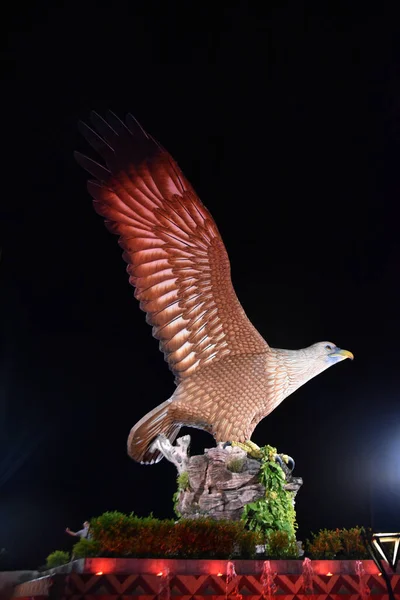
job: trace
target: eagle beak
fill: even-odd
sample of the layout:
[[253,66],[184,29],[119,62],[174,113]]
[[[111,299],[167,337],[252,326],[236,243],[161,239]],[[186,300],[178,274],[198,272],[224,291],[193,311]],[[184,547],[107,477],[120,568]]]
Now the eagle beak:
[[352,360],[354,359],[354,357],[353,353],[347,350],[337,348],[333,351],[335,352],[330,353],[329,356],[334,357],[339,357],[348,358]]

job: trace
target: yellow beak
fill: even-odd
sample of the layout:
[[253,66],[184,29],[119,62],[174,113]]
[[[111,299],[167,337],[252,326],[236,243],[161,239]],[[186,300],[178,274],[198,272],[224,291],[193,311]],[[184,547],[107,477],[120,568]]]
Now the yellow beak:
[[352,360],[354,359],[354,357],[353,353],[347,350],[342,349],[338,349],[338,350],[331,354],[329,355],[333,357],[338,356],[342,356],[346,358],[348,358]]

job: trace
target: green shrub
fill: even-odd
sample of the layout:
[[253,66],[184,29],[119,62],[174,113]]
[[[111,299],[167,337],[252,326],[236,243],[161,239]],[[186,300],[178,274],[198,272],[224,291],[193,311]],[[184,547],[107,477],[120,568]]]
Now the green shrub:
[[355,527],[350,529],[342,528],[344,529],[329,530],[325,529],[321,530],[317,533],[312,533],[312,539],[306,541],[306,552],[311,558],[320,559],[364,559],[369,558],[369,554],[364,544],[362,536],[363,528],[359,527]]
[[342,543],[339,529],[331,530],[323,529],[316,533],[312,533],[312,539],[311,541],[307,539],[306,544],[307,553],[314,559],[327,559],[325,560],[334,559],[342,549]]
[[242,458],[234,458],[229,461],[226,465],[227,469],[232,472],[236,473],[240,473],[242,472],[245,460]]
[[132,513],[128,515],[115,511],[107,512],[100,516],[91,520],[91,532],[94,540],[98,543],[103,556],[160,556],[164,556],[171,544],[171,531],[174,524],[174,520],[160,520],[151,516],[140,518]]
[[84,558],[95,557],[100,556],[100,543],[93,539],[89,539],[81,538],[73,547],[72,554],[75,559]]
[[175,540],[175,551],[178,556],[185,558],[215,558],[226,559],[243,552],[246,556],[255,553],[255,545],[259,537],[252,532],[245,531],[244,523],[226,520],[216,521],[206,518],[198,518],[196,519],[182,519],[174,526]]
[[344,528],[340,530],[340,536],[342,544],[341,558],[346,559],[366,559],[371,558],[366,548],[363,539],[363,534],[364,528],[357,526],[349,529]]
[[86,550],[97,552],[97,556],[134,557],[224,558],[228,558],[235,555],[249,558],[255,555],[255,545],[263,543],[264,538],[260,533],[246,530],[245,525],[242,521],[216,521],[208,518],[182,519],[176,523],[172,520],[159,520],[152,516],[140,518],[133,514],[127,515],[117,512],[108,512],[91,520],[91,532],[94,539],[84,546],[80,546],[79,542],[74,548],[82,549],[83,556],[87,556]]
[[69,552],[65,551],[57,550],[48,555],[46,562],[46,568],[51,569],[65,564],[70,561],[70,556]]
[[166,519],[163,521],[150,516],[141,519],[135,516],[134,523],[135,535],[132,539],[130,545],[129,552],[132,556],[141,557],[145,556],[150,557],[154,557],[169,556],[174,553],[175,549],[174,531],[174,521]]
[[177,480],[178,489],[181,490],[185,490],[189,489],[190,485],[189,484],[189,476],[187,471],[184,471],[178,475]]
[[256,545],[265,545],[266,541],[264,535],[259,532],[255,531],[250,531],[243,528],[239,533],[237,542],[236,551],[237,557],[244,559],[251,559],[256,557]]
[[178,510],[178,506],[180,498],[181,492],[190,489],[189,476],[186,470],[177,476],[177,491],[173,495],[173,506],[175,514],[179,519],[182,515]]
[[266,542],[266,549],[265,553],[268,558],[277,559],[294,559],[298,558],[298,548],[295,537],[287,533],[286,531],[279,530],[277,531],[272,531],[268,534]]
[[[91,540],[82,539],[73,546],[73,553],[76,558],[82,558],[95,556],[157,558],[216,558],[220,559],[237,558],[255,558],[256,545],[266,545],[265,556],[274,559],[283,559],[298,558],[298,550],[296,540],[291,528],[277,529],[270,527],[267,534],[265,526],[249,530],[244,520],[238,521],[221,520],[217,521],[204,517],[193,519],[182,519],[177,522],[167,519],[160,520],[151,515],[141,518],[132,513],[128,515],[117,511],[105,513],[91,520]],[[360,559],[369,557],[362,543],[362,528],[355,527],[351,529],[321,530],[316,534],[312,533],[312,539],[306,541],[306,555],[316,559],[349,558]],[[69,559],[68,553],[58,551],[48,557],[48,568],[66,563]]]
[[268,536],[272,531],[283,531],[287,533],[289,537],[295,539],[295,532],[297,527],[293,493],[285,490],[286,478],[284,471],[275,461],[276,449],[270,446],[265,446],[260,449],[262,453],[259,480],[266,490],[265,497],[256,501],[246,505],[242,514],[242,518],[250,530],[260,531]]

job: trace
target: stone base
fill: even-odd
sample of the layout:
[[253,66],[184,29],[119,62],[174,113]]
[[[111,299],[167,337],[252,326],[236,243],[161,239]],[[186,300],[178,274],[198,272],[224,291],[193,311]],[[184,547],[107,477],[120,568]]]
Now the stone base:
[[[240,520],[245,505],[265,497],[265,488],[259,483],[260,461],[255,459],[249,458],[245,451],[238,447],[227,446],[226,448],[218,447],[205,450],[203,455],[187,456],[183,467],[188,476],[188,485],[186,489],[179,491],[176,509],[183,517],[190,518],[205,516],[218,520]],[[290,470],[283,465],[286,476],[286,489],[292,491],[295,495],[302,484],[302,479],[293,477]]]

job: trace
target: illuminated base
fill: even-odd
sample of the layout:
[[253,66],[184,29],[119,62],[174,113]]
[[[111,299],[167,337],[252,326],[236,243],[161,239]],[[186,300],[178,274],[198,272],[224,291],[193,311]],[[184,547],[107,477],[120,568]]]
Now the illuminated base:
[[[105,559],[98,558],[76,561],[32,581],[17,585],[12,598],[35,600],[126,600],[131,598],[145,600],[200,600],[204,597],[210,600],[221,600],[231,598],[237,600],[242,596],[249,600],[263,600],[266,596],[265,583],[263,586],[262,573],[264,561],[244,560],[233,561],[238,576],[228,583],[226,576],[228,560],[122,559]],[[301,600],[313,594],[320,600],[344,599],[360,599],[361,584],[370,588],[371,598],[382,600],[388,598],[386,586],[373,560],[361,561],[365,574],[362,583],[356,573],[356,561],[312,561],[312,591],[304,589],[304,581],[302,573],[303,564],[302,560],[280,561],[271,561],[270,565],[276,587],[274,594],[280,600]],[[391,584],[396,597],[400,597],[400,573],[391,575]]]

